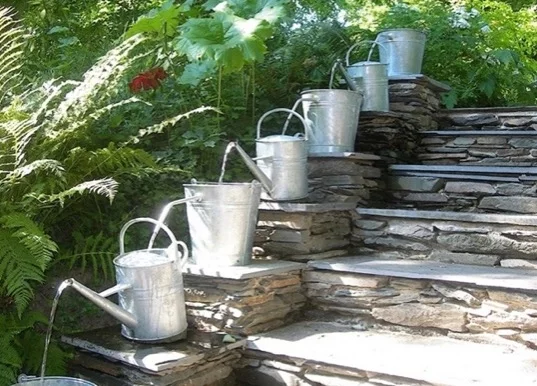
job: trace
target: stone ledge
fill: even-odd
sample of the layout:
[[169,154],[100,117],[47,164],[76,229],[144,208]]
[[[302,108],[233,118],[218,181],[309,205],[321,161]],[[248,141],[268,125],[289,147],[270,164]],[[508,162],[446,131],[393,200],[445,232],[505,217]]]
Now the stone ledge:
[[354,152],[332,152],[330,153],[318,153],[308,154],[308,158],[341,158],[357,160],[372,161],[378,161],[382,158],[373,154]]
[[259,210],[272,211],[295,212],[320,213],[334,211],[346,211],[355,209],[356,204],[352,202],[314,203],[300,203],[284,202],[262,201],[259,207]]
[[441,178],[445,179],[468,180],[492,181],[505,182],[517,182],[524,181],[527,179],[515,177],[509,177],[490,175],[463,174],[451,174],[438,172],[408,171],[396,171],[391,174],[397,176],[405,176],[428,177]]
[[121,336],[119,326],[114,326],[61,337],[61,341],[76,348],[88,351],[95,354],[103,356],[113,361],[118,361],[135,367],[143,371],[155,374],[165,374],[178,368],[184,369],[232,350],[242,348],[245,343],[244,339],[228,336],[232,342],[226,344],[225,333],[212,333],[189,330],[188,336],[186,340],[173,343],[148,345],[147,343],[139,343],[127,340]]
[[537,131],[533,130],[511,130],[513,131],[507,130],[444,130],[440,131],[425,131],[419,132],[425,136],[473,136],[477,137],[486,136],[537,136]]
[[452,89],[449,85],[433,79],[425,75],[421,74],[413,74],[411,75],[402,75],[392,76],[388,77],[389,83],[393,84],[394,83],[404,83],[408,82],[415,83],[425,84],[432,90],[438,92],[446,92]]
[[305,268],[305,264],[294,262],[278,260],[253,260],[251,265],[245,266],[221,267],[214,266],[210,267],[203,267],[191,264],[187,265],[184,270],[184,274],[196,276],[205,276],[239,280],[245,279],[256,278],[265,276],[281,274],[304,269]]
[[[301,322],[262,335],[249,337],[247,344],[249,356],[259,353],[262,358],[267,353],[280,358],[297,358],[296,366],[301,367],[309,364],[321,369],[330,366],[336,366],[340,369],[342,378],[351,372],[358,375],[364,374],[366,378],[356,379],[354,384],[374,385],[379,384],[368,377],[373,373],[405,378],[434,385],[451,386],[473,385],[488,386],[503,386],[515,383],[519,386],[535,385],[537,377],[535,366],[537,354],[527,349],[506,348],[499,345],[472,343],[441,336],[418,336],[400,333],[391,333],[376,331],[356,331],[349,327],[331,323],[311,322]],[[382,384],[417,384],[413,382],[403,383],[379,383]],[[329,385],[339,385],[348,383],[339,383],[325,383]],[[298,383],[276,383],[272,384],[289,385]]]
[[465,283],[483,287],[505,288],[537,291],[537,282],[534,270],[529,270],[495,267],[490,267],[429,261],[389,260],[381,260],[373,259],[362,256],[349,256],[341,258],[334,258],[329,260],[309,261],[308,267],[317,269],[344,272],[387,276],[414,279],[426,279],[450,282]]
[[505,166],[471,166],[449,165],[390,165],[389,167],[390,171],[425,171],[429,172],[433,171],[444,172],[453,172],[455,173],[460,172],[464,173],[499,174],[537,174],[537,167],[527,167]]
[[537,217],[533,215],[521,215],[499,214],[478,213],[460,212],[436,211],[409,210],[399,209],[386,209],[364,208],[356,208],[356,212],[361,215],[370,215],[382,217],[394,217],[412,219],[423,219],[442,220],[468,222],[507,224],[530,226],[537,226]]

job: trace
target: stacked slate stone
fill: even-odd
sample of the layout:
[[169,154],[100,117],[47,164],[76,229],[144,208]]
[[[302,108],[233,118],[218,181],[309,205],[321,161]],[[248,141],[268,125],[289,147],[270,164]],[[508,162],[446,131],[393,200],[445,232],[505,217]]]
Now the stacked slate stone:
[[306,300],[301,291],[300,270],[296,269],[286,273],[267,275],[245,279],[232,279],[212,276],[184,275],[184,285],[188,324],[200,331],[222,331],[234,334],[248,335],[273,329],[290,323],[297,318]]
[[[456,180],[457,174],[452,175],[455,180],[446,178],[417,176],[390,176],[388,186],[393,199],[392,206],[401,208],[408,207],[418,207],[422,209],[481,212],[491,212],[522,213],[533,214],[537,213],[537,186],[534,181],[537,176],[519,175],[510,175],[502,177],[499,173],[493,175],[460,174],[470,181]],[[476,181],[471,181],[473,177]]]
[[507,338],[518,341],[533,348],[537,348],[537,296],[530,291],[518,290],[501,290],[464,284],[457,284],[421,279],[411,279],[318,270],[304,272],[305,289],[315,309],[310,313],[321,319],[353,324],[357,329],[367,329],[371,328],[397,330],[412,332],[411,328],[419,328],[420,334],[441,335],[470,340]]
[[101,386],[126,386],[139,385],[168,386],[198,386],[235,385],[233,372],[240,358],[245,341],[239,337],[234,337],[221,333],[206,333],[189,329],[187,341],[150,345],[127,340],[120,335],[119,326],[115,327],[88,331],[69,336],[62,336],[62,342],[75,347],[77,351],[69,364],[69,373],[91,381]]
[[455,111],[441,114],[442,131],[427,132],[421,142],[419,158],[424,164],[437,164],[488,165],[537,166],[537,111],[529,111],[516,113],[503,113],[501,109],[495,112],[489,109],[481,113],[473,112],[463,113]]
[[351,212],[356,206],[352,203],[329,203],[323,204],[289,204],[289,207],[303,208],[305,210],[295,211],[266,209],[260,208],[259,216],[254,243],[260,257],[275,259],[281,259],[297,261],[305,261],[323,259],[347,254],[347,250],[350,245],[351,223]]
[[[537,266],[537,222],[532,215],[513,216],[498,214],[491,214],[426,212],[421,218],[382,217],[363,215],[355,216],[352,240],[358,254],[387,258],[413,260],[428,260],[441,262],[490,266],[519,267],[531,268]],[[400,211],[408,212],[408,216],[412,216],[412,211]]]
[[378,191],[384,191],[381,179],[380,157],[371,154],[357,153],[348,153],[337,157],[316,157],[312,154],[308,159],[308,175],[310,192],[308,197],[308,201],[321,203],[326,202],[346,202],[362,206],[368,206],[372,199],[378,199]]
[[449,87],[422,75],[410,76],[403,79],[390,79],[389,84],[390,112],[361,112],[358,133],[355,147],[357,151],[376,154],[382,157],[387,163],[405,163],[414,162],[417,158],[417,148],[421,131],[436,130],[438,126],[435,117],[440,105],[440,94],[449,90]]

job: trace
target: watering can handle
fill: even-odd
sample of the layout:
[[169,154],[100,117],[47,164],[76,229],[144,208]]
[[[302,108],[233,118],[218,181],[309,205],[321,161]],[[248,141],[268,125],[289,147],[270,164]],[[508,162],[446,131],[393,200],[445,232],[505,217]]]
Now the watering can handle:
[[[305,133],[305,138],[307,141],[307,128],[308,130],[307,124],[303,117],[295,111],[285,108],[277,108],[267,112],[261,116],[257,124],[257,139],[261,139],[261,124],[264,119],[269,115],[275,112],[286,112],[297,117],[300,120],[304,127]],[[285,125],[283,132],[285,132],[286,127]]]
[[[124,237],[127,230],[130,226],[136,223],[147,222],[153,223],[154,225],[159,226],[166,232],[175,247],[179,243],[174,235],[166,225],[159,223],[156,219],[143,217],[141,218],[136,218],[129,221],[123,226],[120,232],[119,239],[120,253],[122,256],[125,252],[124,243]],[[174,257],[177,262],[178,260],[177,248],[174,248]]]
[[329,86],[329,89],[332,89],[336,70],[336,68],[340,70],[344,77],[348,87],[353,91],[359,91],[354,81],[343,66],[340,59],[338,59],[334,64],[331,70]]
[[350,66],[350,54],[354,48],[363,45],[367,43],[372,43],[372,46],[369,51],[367,61],[369,61],[371,57],[373,50],[375,46],[376,45],[383,49],[387,56],[388,52],[384,44],[381,43],[375,40],[376,41],[370,40],[364,40],[356,43],[349,48],[346,54],[345,60],[346,66]]
[[186,264],[188,260],[189,256],[189,250],[186,244],[187,243],[185,243],[181,241],[177,241],[176,244],[177,246],[181,246],[182,248],[182,252],[180,261],[178,261],[178,270],[181,271],[181,270]]

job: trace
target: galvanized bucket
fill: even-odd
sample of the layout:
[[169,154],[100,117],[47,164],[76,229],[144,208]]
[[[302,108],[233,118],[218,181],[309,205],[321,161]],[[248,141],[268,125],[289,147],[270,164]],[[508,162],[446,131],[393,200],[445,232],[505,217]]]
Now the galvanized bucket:
[[[346,54],[346,69],[349,75],[351,76],[359,90],[363,92],[363,103],[361,107],[361,111],[389,111],[388,73],[388,64],[369,60],[376,45],[386,52],[386,48],[381,44],[374,41],[366,40],[357,43],[350,47]],[[373,44],[368,55],[367,61],[350,64],[350,55],[353,49],[364,44]]]
[[185,197],[202,196],[200,201],[187,203],[187,215],[192,245],[192,258],[194,263],[201,266],[233,266],[248,265],[251,261],[254,234],[257,221],[258,208],[260,203],[261,187],[260,183],[255,180],[250,183],[193,183],[184,185]]
[[296,103],[302,102],[302,106],[305,118],[308,123],[308,140],[309,154],[329,153],[350,152],[354,151],[356,134],[357,134],[359,120],[360,108],[363,98],[361,93],[357,91],[332,89],[316,89],[302,92],[302,96]]
[[18,383],[11,385],[14,386],[97,386],[96,384],[88,381],[76,378],[55,376],[43,377],[43,378],[31,376],[19,376]]
[[380,56],[381,62],[388,63],[388,76],[412,75],[421,74],[422,65],[426,39],[426,35],[421,31],[410,29],[400,28],[402,29],[392,29],[380,32],[376,37],[375,41],[386,46],[386,50],[380,50]]
[[[268,195],[264,190],[261,197],[262,199],[279,201],[300,199],[308,196],[307,161],[308,148],[307,143],[308,138],[307,131],[307,124],[302,116],[294,111],[284,108],[277,108],[267,112],[261,116],[257,124],[256,153],[256,163],[260,170],[271,180],[272,186],[272,191]],[[286,112],[297,117],[303,125],[306,134],[299,133],[294,136],[285,135],[287,125],[284,126],[281,135],[272,135],[261,138],[261,124],[266,117],[276,112]]]

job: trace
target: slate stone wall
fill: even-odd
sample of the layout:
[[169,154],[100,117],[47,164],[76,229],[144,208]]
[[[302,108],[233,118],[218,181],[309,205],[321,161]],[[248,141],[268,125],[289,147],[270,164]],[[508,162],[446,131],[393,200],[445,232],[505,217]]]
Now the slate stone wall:
[[307,296],[314,308],[317,318],[354,324],[358,329],[403,327],[404,331],[447,335],[458,338],[469,339],[468,335],[484,333],[517,341],[533,348],[537,348],[537,295],[518,291],[471,286],[467,284],[445,283],[429,280],[409,279],[318,270],[310,270],[303,273]]
[[493,266],[498,265],[510,267],[532,267],[537,258],[537,227],[512,224],[504,224],[485,222],[452,221],[429,219],[413,219],[367,216],[360,216],[356,215],[353,221],[354,226],[351,239],[355,247],[354,251],[359,254],[371,255],[380,254],[385,258],[420,260],[431,260],[449,263],[471,264]]
[[[410,207],[425,209],[456,211],[520,213],[531,214],[537,213],[537,187],[534,181],[528,181],[516,176],[510,178],[520,182],[497,182],[493,176],[489,176],[490,181],[486,180],[487,176],[479,176],[485,180],[473,181],[442,178],[413,176],[391,176],[388,183],[392,206],[401,208]],[[467,174],[465,178],[472,178]]]

